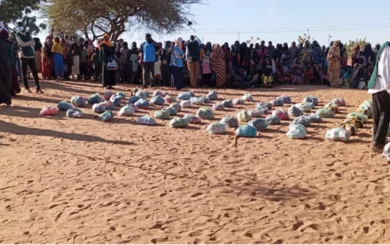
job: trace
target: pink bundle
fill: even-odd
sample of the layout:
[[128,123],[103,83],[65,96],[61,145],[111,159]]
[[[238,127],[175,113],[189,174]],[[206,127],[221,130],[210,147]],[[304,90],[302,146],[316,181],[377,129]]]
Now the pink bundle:
[[288,112],[287,112],[282,109],[277,109],[273,111],[272,114],[274,116],[279,117],[280,120],[287,120],[289,119],[289,115]]
[[336,104],[339,106],[346,106],[346,100],[345,102],[344,98],[336,98],[332,100],[331,103]]
[[49,106],[46,107],[46,106],[40,111],[40,115],[43,116],[53,116],[57,115],[58,111],[59,110],[55,107]]
[[103,96],[106,101],[109,101],[112,96],[115,95],[113,92],[109,91],[105,91],[104,96]]

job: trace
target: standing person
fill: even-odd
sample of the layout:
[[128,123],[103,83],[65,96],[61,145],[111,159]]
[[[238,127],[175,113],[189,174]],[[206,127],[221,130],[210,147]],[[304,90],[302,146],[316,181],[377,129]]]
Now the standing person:
[[327,57],[328,63],[328,79],[330,82],[332,87],[339,87],[339,85],[341,66],[340,62],[341,58],[340,49],[340,42],[341,41],[338,40],[334,41],[333,45],[330,49]]
[[20,55],[22,66],[22,80],[26,90],[29,93],[31,93],[28,82],[27,73],[27,68],[29,67],[33,75],[35,81],[36,89],[36,93],[43,93],[42,89],[41,91],[35,60],[35,56],[33,47],[35,43],[30,34],[30,33],[26,32],[22,22],[17,22],[17,28],[16,39],[18,44],[21,49]]
[[42,61],[41,52],[43,46],[42,43],[41,43],[39,38],[34,38],[35,44],[34,49],[35,61],[38,74],[42,72],[42,64],[41,59]]
[[50,79],[52,78],[53,62],[52,45],[53,47],[52,37],[51,35],[47,37],[43,47],[42,50],[42,77],[45,79]]
[[116,79],[116,72],[118,69],[118,65],[116,60],[115,49],[115,48],[110,40],[109,35],[105,34],[103,40],[100,44],[100,59],[103,66],[102,73],[103,82],[102,83],[103,87],[105,87],[109,89],[114,89],[113,86],[115,85]]
[[376,62],[375,58],[375,54],[370,43],[367,43],[364,48],[363,53],[365,57],[367,60],[367,62],[370,62],[375,63]]
[[170,60],[169,50],[172,42],[168,41],[166,42],[165,43],[165,47],[161,49],[159,53],[161,62],[161,69],[163,84],[165,86],[170,86],[171,79],[170,66],[169,68]]
[[[72,45],[71,49],[72,57],[72,68],[71,70],[72,80],[75,80],[77,79],[79,74],[80,74],[80,50],[78,45],[77,42],[74,42]],[[76,79],[75,78],[76,75]]]
[[138,63],[138,56],[139,50],[138,50],[136,42],[133,42],[132,44],[132,48],[130,52],[130,57],[129,66],[130,64],[131,77],[130,82],[134,84],[137,83],[138,79],[138,68],[139,64]]
[[211,59],[212,69],[215,73],[216,77],[216,87],[219,88],[224,86],[226,82],[226,70],[225,57],[224,53],[219,44],[214,44],[212,53],[211,54]]
[[375,67],[368,85],[368,93],[372,94],[374,123],[373,128],[373,138],[372,149],[376,152],[381,153],[386,143],[387,134],[390,121],[390,94],[389,96],[390,88],[390,38],[389,41],[385,42],[381,47],[378,53]]
[[3,55],[0,55],[0,104],[4,103],[8,106],[10,106],[12,101],[11,96],[15,96],[19,91],[20,93],[20,88],[17,82],[17,77],[16,80],[17,87],[15,87],[14,82],[15,76],[14,78],[15,66],[15,59],[13,51],[13,45],[8,41],[9,33],[2,22],[0,22],[0,53]]
[[190,83],[191,87],[197,87],[198,83],[198,77],[200,66],[199,67],[200,55],[200,42],[196,37],[192,35],[187,45],[187,65],[189,72],[190,79]]
[[158,43],[156,46],[156,61],[154,65],[154,77],[156,85],[160,86],[161,84],[161,63],[162,65],[161,60],[160,52],[162,49],[162,43]]
[[180,90],[185,87],[184,86],[184,82],[183,69],[184,63],[183,61],[184,57],[184,53],[182,49],[182,38],[178,38],[175,43],[175,45],[172,50],[171,58],[171,62],[170,64],[172,68],[173,80],[173,84],[176,89],[176,90]]
[[149,86],[154,87],[154,78],[153,80],[154,74],[154,64],[156,60],[156,44],[154,40],[152,39],[151,34],[147,33],[145,39],[146,37],[146,42],[144,42],[141,46],[142,60],[144,77],[143,84],[145,89]]
[[88,54],[86,49],[84,43],[80,43],[79,45],[80,53],[80,72],[79,79],[82,80],[87,80],[87,76],[88,62]]
[[52,45],[52,50],[54,61],[55,76],[57,79],[57,81],[62,80],[64,77],[64,64],[63,59],[64,61],[63,54],[62,44],[60,41],[59,37],[55,37],[53,47]]
[[99,80],[99,76],[102,69],[101,70],[102,65],[100,61],[99,48],[96,48],[95,51],[92,56],[92,61],[93,65],[94,75],[93,81],[96,82]]
[[211,86],[211,78],[212,74],[210,57],[211,57],[212,50],[212,46],[210,42],[207,42],[204,48],[204,52],[202,52],[202,77],[203,85],[206,85]]
[[121,81],[124,83],[128,83],[129,81],[129,64],[128,64],[130,60],[130,51],[128,47],[128,43],[126,42],[125,41],[122,45],[122,48],[120,52],[120,69]]

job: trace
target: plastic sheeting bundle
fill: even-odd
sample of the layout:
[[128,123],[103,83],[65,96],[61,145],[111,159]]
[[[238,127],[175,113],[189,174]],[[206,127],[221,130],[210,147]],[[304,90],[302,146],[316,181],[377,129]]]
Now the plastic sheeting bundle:
[[136,96],[131,96],[128,101],[129,104],[133,104],[137,102],[137,101],[141,99],[140,97]]
[[265,108],[269,108],[267,109],[272,110],[273,106],[272,103],[268,102],[259,102],[258,104],[257,102],[257,107]]
[[175,117],[177,118],[173,118],[169,123],[169,126],[172,128],[184,128],[188,127],[188,121],[182,118],[181,118]]
[[168,110],[164,109],[157,111],[154,113],[154,117],[160,119],[170,119],[170,112]]
[[135,105],[130,103],[128,105],[132,107],[135,112],[139,112],[139,108]]
[[132,106],[128,105],[125,106],[120,109],[118,114],[120,115],[118,116],[130,116],[134,114],[135,112],[134,108]]
[[348,114],[347,119],[356,119],[364,123],[367,123],[368,121],[368,117],[365,115],[361,113],[355,112],[351,112],[353,113]]
[[74,107],[73,106],[72,104],[67,102],[68,101],[62,101],[58,103],[57,108],[61,111],[66,111]]
[[40,115],[43,116],[53,116],[57,115],[58,111],[59,111],[56,107],[50,106],[46,106],[40,111]]
[[349,133],[346,129],[340,128],[333,128],[335,129],[331,129],[326,132],[325,137],[327,140],[336,141],[348,142],[350,138],[350,134]]
[[310,119],[304,116],[300,116],[300,117],[295,118],[292,123],[293,125],[296,124],[300,124],[306,127],[309,127],[311,124],[310,120],[308,120]]
[[212,101],[214,100],[218,100],[218,95],[216,91],[214,90],[210,91],[207,95],[208,99]]
[[191,97],[190,100],[193,105],[203,105],[205,102],[203,97]]
[[322,118],[334,118],[335,116],[334,112],[332,110],[323,108],[322,109],[318,109],[316,112],[316,114],[317,114]]
[[152,98],[151,101],[152,104],[159,105],[161,106],[165,104],[165,99],[161,96],[158,95],[158,96]]
[[183,108],[188,108],[192,107],[192,104],[190,100],[183,100],[180,102],[180,106]]
[[110,100],[115,106],[116,107],[120,107],[121,105],[122,98],[121,96],[113,95],[110,99]]
[[166,104],[167,102],[167,104],[176,102],[176,99],[169,95],[167,95],[164,97]]
[[316,107],[318,104],[318,98],[314,96],[307,96],[309,97],[305,97],[302,102],[303,103],[309,102],[314,104]]
[[123,100],[127,99],[126,98],[126,94],[123,92],[120,91],[116,93],[116,96],[120,96],[122,99]]
[[276,98],[276,99],[271,101],[270,104],[271,102],[273,106],[284,106],[284,102],[283,98]]
[[136,123],[142,125],[156,125],[156,123],[155,119],[147,115],[137,118]]
[[312,115],[306,116],[310,121],[312,123],[319,123],[323,122],[323,121],[320,115],[316,114],[310,114]]
[[142,90],[138,90],[135,95],[136,96],[137,96],[145,100],[147,99],[148,95],[148,93],[146,91]]
[[182,107],[181,106],[179,103],[173,103],[169,106],[175,108],[177,112],[180,112]]
[[257,135],[257,129],[254,127],[250,125],[243,125],[245,126],[240,126],[240,127],[236,129],[235,146],[236,147],[237,147],[238,141],[238,139],[242,137],[249,138],[255,138]]
[[79,96],[75,96],[71,98],[71,104],[72,102],[73,106],[78,107],[84,107],[86,103],[86,101],[83,97]]
[[361,104],[358,109],[357,112],[361,113],[365,115],[369,118],[371,118],[373,115],[372,101],[368,100],[367,100]]
[[266,119],[269,125],[279,125],[281,122],[280,118],[277,116],[271,115],[266,118]]
[[104,101],[106,102],[99,103],[105,106],[106,108],[106,110],[114,110],[115,108],[115,106],[113,102],[109,101]]
[[190,92],[184,92],[180,93],[177,97],[178,102],[179,101],[184,101],[182,100],[186,101],[191,99],[191,97],[192,97]]
[[289,118],[289,114],[285,111],[282,109],[277,109],[273,111],[272,114],[273,115],[279,117],[280,120],[288,120]]
[[304,114],[303,111],[296,106],[292,105],[294,106],[291,106],[288,110],[288,112],[289,116],[296,117],[302,116]]
[[233,99],[232,103],[233,101],[233,105],[244,105],[245,104],[245,100],[239,99]]
[[244,110],[240,111],[237,115],[238,120],[241,122],[248,122],[252,120],[252,118],[248,111],[247,110]]
[[213,134],[222,134],[226,132],[226,124],[217,123],[213,123],[213,124],[208,125],[207,129],[206,129],[208,133]]
[[306,127],[301,124],[294,124],[289,127],[289,131],[287,133],[287,137],[291,139],[304,139],[306,137],[307,133]]
[[213,104],[213,109],[217,111],[221,111],[225,110],[225,108],[223,104],[221,103],[215,103],[217,104]]
[[286,95],[283,95],[278,98],[283,99],[284,104],[291,104],[292,102],[291,97]]
[[143,109],[148,109],[149,107],[149,102],[144,99],[139,99],[141,100],[138,100],[135,104],[138,108]]
[[256,108],[258,109],[251,110],[249,111],[252,118],[260,118],[264,116],[265,114],[264,110],[260,108]]
[[113,94],[114,96],[114,93],[110,91],[105,91],[103,96],[106,101],[109,101],[112,96]]
[[224,100],[222,103],[225,108],[233,108],[234,106],[232,100]]
[[90,105],[92,105],[97,104],[102,102],[103,100],[100,95],[99,93],[94,93],[96,94],[91,95],[88,99],[87,103]]
[[173,107],[169,107],[165,109],[169,112],[170,116],[176,116],[177,114],[177,110]]
[[93,112],[100,114],[105,112],[107,110],[105,105],[103,104],[105,103],[101,103],[97,104],[94,104],[92,107]]
[[340,106],[345,106],[347,105],[345,100],[343,99],[345,98],[336,98],[332,100],[331,103],[336,104]]
[[310,102],[304,102],[302,103],[301,103],[294,105],[304,112],[308,113],[312,111],[311,110],[314,108],[314,104]]
[[390,143],[389,143],[385,145],[383,152],[383,156],[386,158],[387,162],[389,162],[390,164]]
[[241,99],[245,101],[252,102],[254,101],[253,96],[250,94],[247,94],[243,95]]
[[199,124],[201,123],[201,119],[198,117],[191,114],[185,114],[183,118],[185,120],[190,124]]
[[152,96],[153,97],[158,97],[156,96],[164,97],[164,95],[161,91],[157,90],[155,91],[154,92]]
[[214,118],[214,116],[212,110],[208,107],[202,107],[204,108],[200,108],[197,112],[197,116],[202,119],[205,120],[213,120]]
[[220,122],[221,124],[225,124],[229,127],[231,128],[235,128],[239,126],[239,123],[237,118],[233,116],[227,116],[223,118],[222,118]]
[[267,129],[268,129],[269,125],[266,119],[258,118],[260,119],[256,119],[249,122],[248,125],[255,127],[257,131],[263,131]]
[[100,115],[99,114],[99,119],[104,122],[111,121],[114,117],[114,115],[112,111],[110,110],[108,110],[106,111]]
[[339,106],[336,104],[329,103],[329,104],[324,105],[324,106],[323,108],[331,110],[335,113],[338,113],[339,111]]
[[72,108],[66,111],[66,117],[71,118],[81,118],[83,114],[81,110],[77,108]]

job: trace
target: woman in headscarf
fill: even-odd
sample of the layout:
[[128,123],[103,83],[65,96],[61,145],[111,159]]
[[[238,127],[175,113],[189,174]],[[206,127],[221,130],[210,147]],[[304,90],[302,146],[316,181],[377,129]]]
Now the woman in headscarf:
[[103,73],[102,75],[103,79],[102,85],[103,87],[107,87],[108,89],[112,89],[115,84],[116,80],[116,72],[118,69],[118,64],[116,61],[115,52],[115,48],[110,39],[109,35],[105,34],[103,40],[100,44],[99,49],[100,60],[103,65],[102,71]]
[[224,86],[226,82],[226,71],[225,56],[223,51],[219,44],[214,44],[212,53],[211,54],[211,59],[212,69],[215,73],[216,77],[216,87],[219,88]]
[[341,58],[340,47],[340,42],[341,41],[337,40],[333,43],[333,46],[331,47],[327,56],[328,64],[328,78],[332,87],[339,87],[340,73],[341,68],[340,65]]
[[53,42],[52,37],[51,35],[47,37],[43,47],[42,50],[42,77],[45,79],[50,79],[52,78],[53,64],[53,59],[52,48]]
[[72,68],[71,70],[72,80],[75,80],[75,75],[77,80],[79,73],[80,75],[80,50],[79,46],[76,41],[75,43],[73,43],[71,48],[72,58]]
[[43,45],[41,43],[39,38],[34,38],[35,44],[34,48],[35,56],[35,60],[37,72],[40,73],[42,72],[42,64],[41,59],[42,61],[41,52]]
[[212,74],[210,62],[210,58],[212,51],[212,46],[210,42],[207,42],[203,50],[203,52],[201,52],[201,56],[202,74],[202,78],[203,84],[205,84],[209,86],[211,85],[211,78]]
[[353,49],[352,60],[352,66],[354,66],[357,62],[358,64],[358,55],[360,50],[360,46],[358,45]]
[[178,38],[175,42],[175,45],[172,50],[171,55],[170,65],[171,65],[173,77],[173,86],[177,89],[175,90],[180,90],[185,87],[184,86],[184,79],[183,72],[184,60],[183,62],[184,56],[184,51],[182,50],[182,46],[183,42],[182,38]]
[[8,91],[10,90],[12,81],[12,70],[11,66],[12,66],[11,62],[12,58],[12,47],[5,39],[5,37],[8,41],[8,31],[4,26],[4,24],[0,23],[0,53],[3,55],[0,55],[0,104],[5,104],[10,107],[12,100],[11,96]]
[[367,43],[363,51],[363,53],[365,57],[367,60],[367,62],[370,62],[375,63],[376,62],[375,57],[375,55],[373,51],[372,47],[370,43]]
[[321,55],[321,47],[317,41],[313,41],[312,44],[312,53],[313,59],[315,64],[319,64],[320,63]]

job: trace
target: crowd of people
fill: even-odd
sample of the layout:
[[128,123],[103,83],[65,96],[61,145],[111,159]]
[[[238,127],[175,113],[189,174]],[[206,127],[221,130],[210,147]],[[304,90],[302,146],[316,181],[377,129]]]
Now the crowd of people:
[[2,103],[10,104],[11,97],[20,92],[19,79],[27,92],[31,92],[28,82],[29,73],[34,77],[37,93],[43,93],[40,86],[38,73],[41,73],[43,79],[62,80],[91,80],[97,82],[101,82],[103,87],[111,88],[118,83],[141,84],[145,87],[150,86],[172,86],[179,90],[186,86],[195,87],[201,86],[238,88],[267,87],[283,84],[326,84],[333,87],[365,88],[373,70],[380,44],[373,49],[369,43],[363,47],[356,46],[351,57],[348,57],[347,51],[340,40],[332,41],[329,47],[321,46],[317,41],[298,43],[292,42],[290,46],[286,43],[274,46],[272,42],[251,44],[237,41],[231,46],[227,43],[223,44],[202,43],[196,36],[191,36],[187,42],[181,38],[174,41],[167,41],[163,44],[152,39],[151,34],[146,34],[146,41],[139,46],[134,42],[130,45],[122,39],[113,42],[107,34],[94,45],[93,41],[70,37],[66,35],[49,35],[42,44],[38,38],[33,38],[25,30],[22,23],[17,23],[16,33],[10,33],[1,23],[0,28],[0,43],[7,51],[8,57],[3,57],[10,65],[6,75],[9,82],[4,84],[4,89],[0,88],[1,93],[7,92],[7,96],[1,96]]

